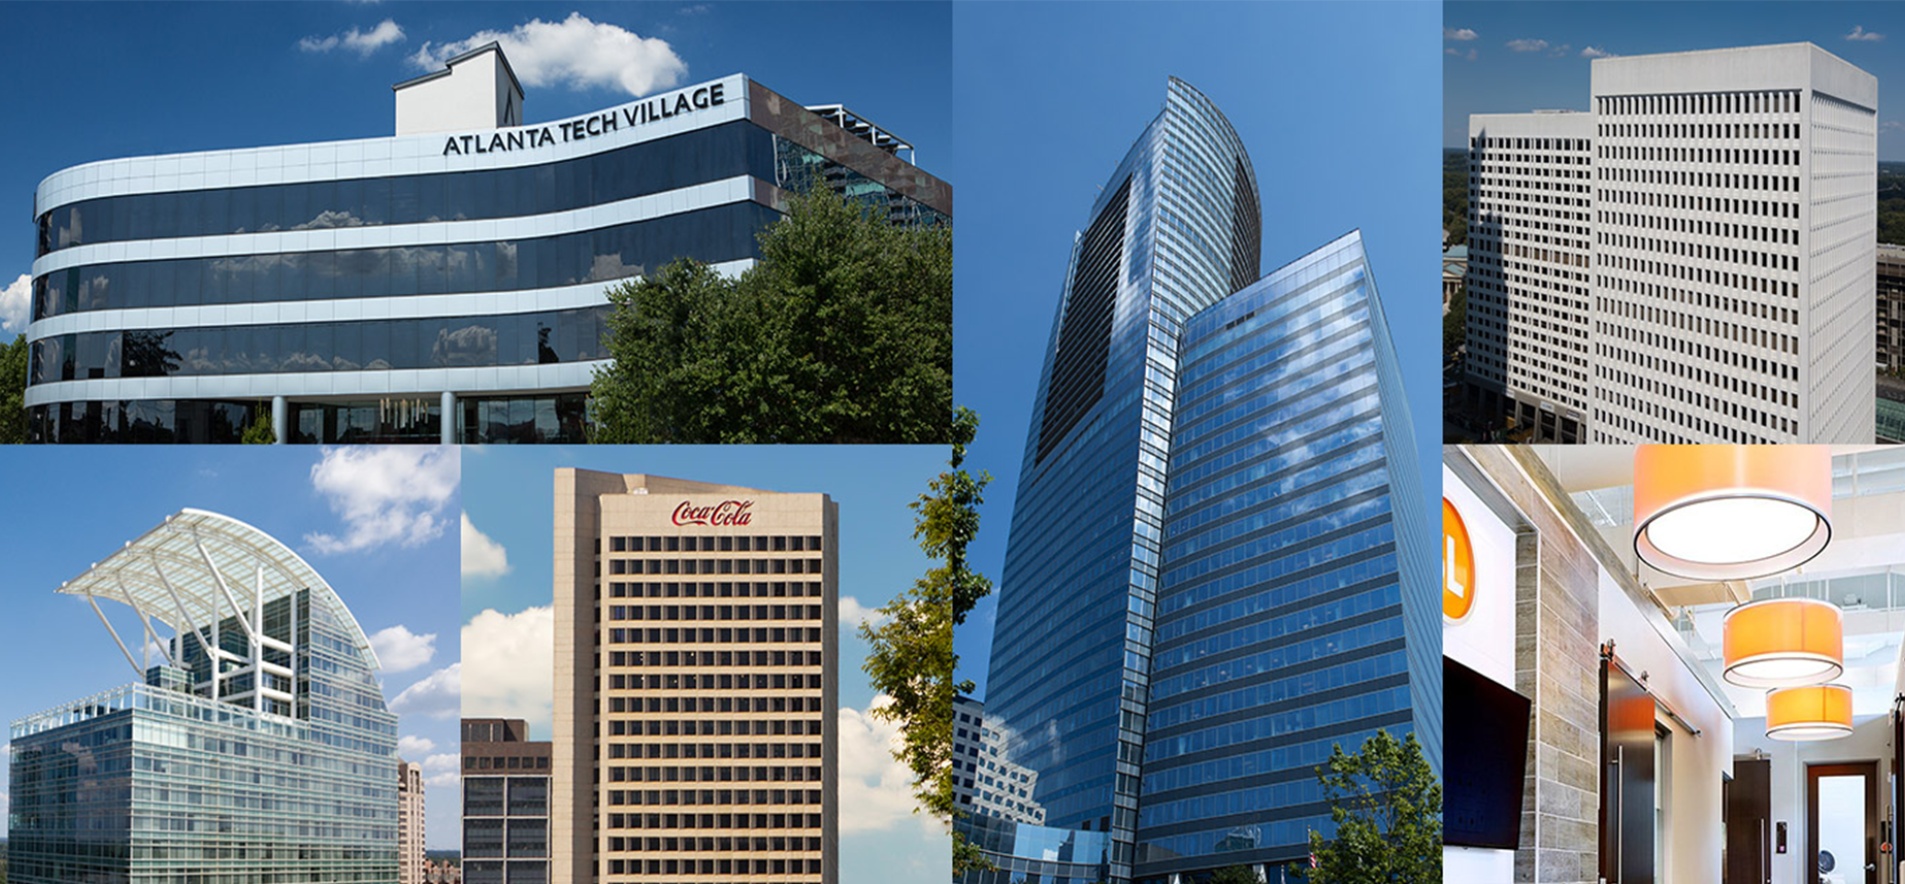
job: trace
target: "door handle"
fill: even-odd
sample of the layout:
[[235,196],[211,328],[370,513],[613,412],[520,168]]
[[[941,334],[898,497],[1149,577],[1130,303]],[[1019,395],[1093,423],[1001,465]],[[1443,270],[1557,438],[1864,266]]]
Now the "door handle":
[[1624,877],[1624,824],[1626,782],[1624,772],[1624,745],[1617,745],[1615,762],[1617,771],[1615,778],[1618,792],[1617,800],[1614,806],[1615,816],[1615,844],[1613,870],[1614,876],[1613,884],[1620,884]]

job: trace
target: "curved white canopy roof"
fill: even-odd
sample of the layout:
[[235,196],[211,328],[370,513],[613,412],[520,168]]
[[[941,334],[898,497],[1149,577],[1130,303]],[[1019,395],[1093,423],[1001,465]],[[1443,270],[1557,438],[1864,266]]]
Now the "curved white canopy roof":
[[373,649],[354,616],[320,574],[289,547],[268,534],[235,518],[187,507],[79,575],[61,584],[58,593],[117,601],[130,606],[143,617],[161,620],[181,633],[210,626],[235,613],[250,619],[255,605],[310,589],[314,601],[322,600],[348,624],[352,640],[372,668],[379,666]]

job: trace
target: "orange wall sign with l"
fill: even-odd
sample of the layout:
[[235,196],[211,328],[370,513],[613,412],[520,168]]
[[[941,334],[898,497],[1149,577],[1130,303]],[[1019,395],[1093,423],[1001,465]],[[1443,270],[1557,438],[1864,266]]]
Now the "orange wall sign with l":
[[1449,622],[1459,622],[1467,618],[1473,608],[1476,589],[1476,578],[1472,545],[1467,528],[1460,514],[1446,496],[1442,501],[1442,523],[1443,607],[1445,619]]

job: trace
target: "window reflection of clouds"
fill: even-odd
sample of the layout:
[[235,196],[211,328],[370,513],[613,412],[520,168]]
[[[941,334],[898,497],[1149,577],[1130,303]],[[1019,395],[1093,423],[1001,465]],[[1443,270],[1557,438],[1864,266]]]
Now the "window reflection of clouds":
[[524,240],[168,259],[92,265],[43,276],[47,296],[36,299],[36,320],[71,311],[510,291],[625,279],[685,255],[710,263],[759,257],[756,233],[780,216],[772,209],[749,201],[591,230]]

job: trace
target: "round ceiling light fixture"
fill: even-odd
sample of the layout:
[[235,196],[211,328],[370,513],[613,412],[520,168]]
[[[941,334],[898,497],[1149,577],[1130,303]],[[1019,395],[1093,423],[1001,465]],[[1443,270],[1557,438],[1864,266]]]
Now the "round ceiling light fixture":
[[1767,736],[1772,739],[1792,741],[1815,741],[1841,738],[1852,734],[1852,690],[1845,685],[1825,684],[1771,690],[1767,696]]
[[1645,445],[1636,448],[1634,478],[1635,548],[1640,560],[1659,571],[1682,577],[1713,581],[1754,579],[1794,569],[1818,555],[1830,541],[1831,455],[1828,446]]
[[1843,671],[1843,621],[1840,609],[1827,601],[1807,598],[1784,598],[1755,601],[1734,608],[1724,616],[1724,679],[1741,687],[1774,688],[1821,684],[1838,677]]

